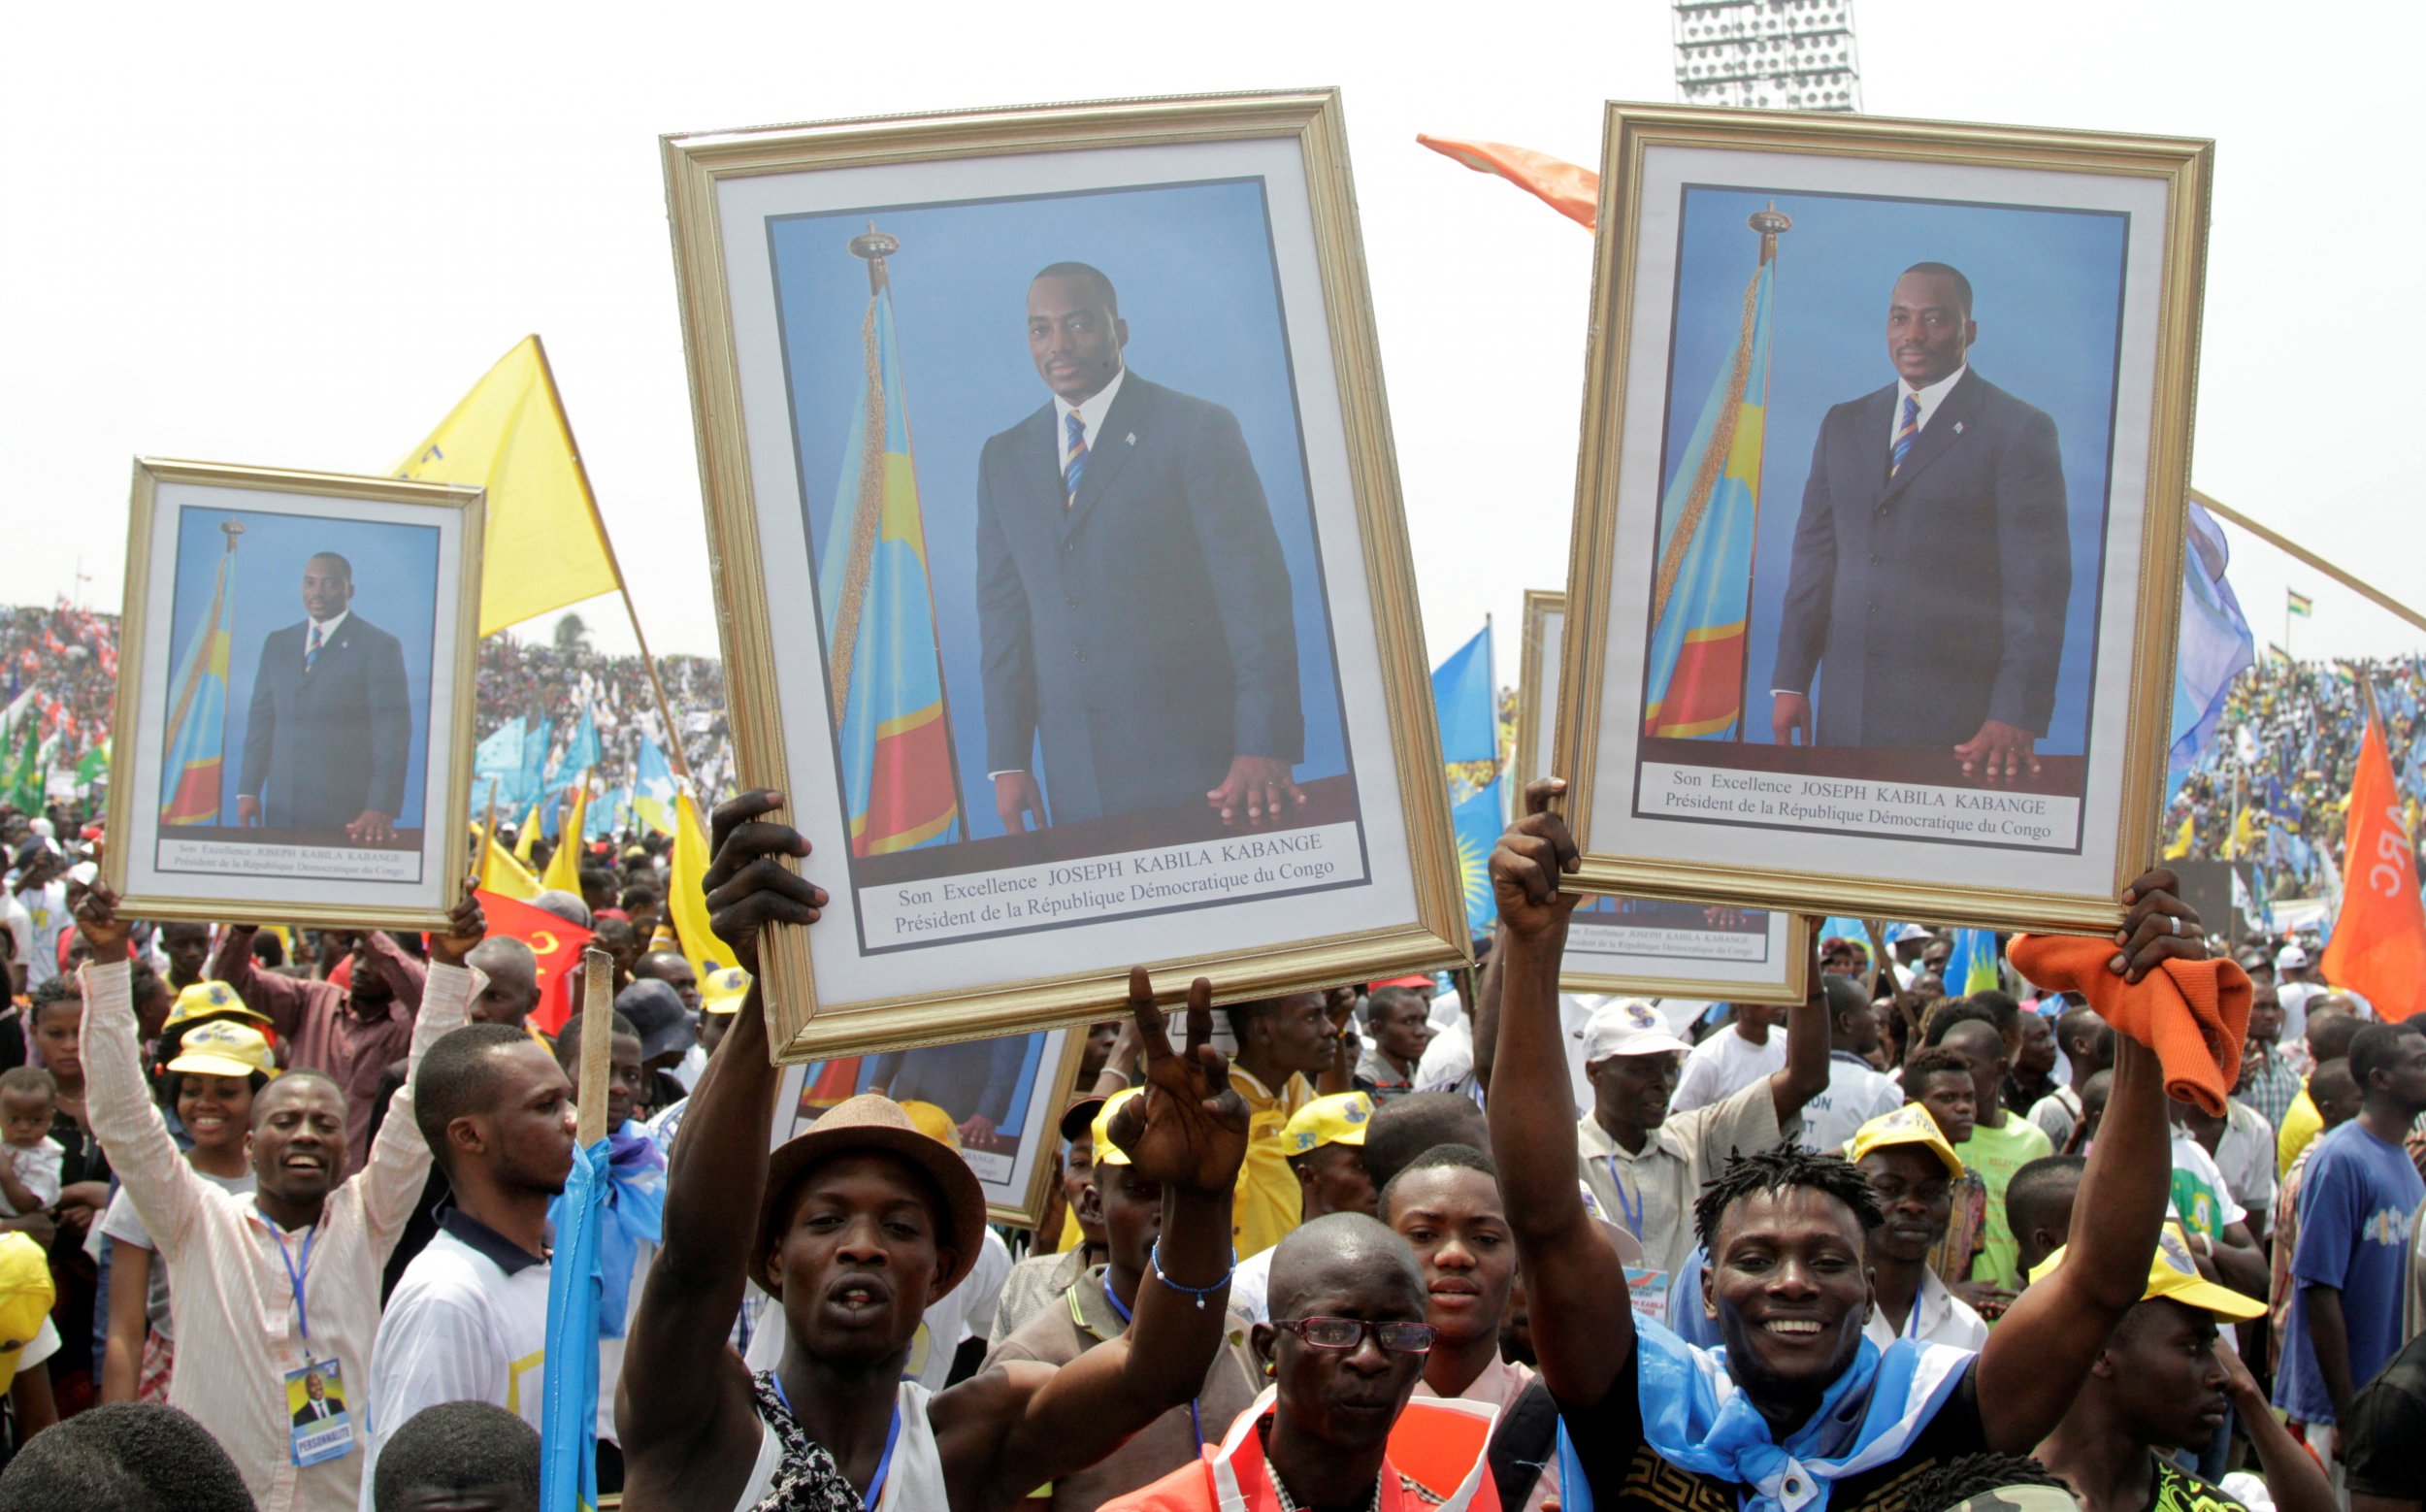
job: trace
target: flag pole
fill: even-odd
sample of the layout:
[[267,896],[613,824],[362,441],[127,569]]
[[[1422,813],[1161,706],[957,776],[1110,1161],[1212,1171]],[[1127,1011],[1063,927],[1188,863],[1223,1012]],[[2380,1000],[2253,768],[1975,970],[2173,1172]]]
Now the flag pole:
[[677,773],[688,780],[690,775],[678,727],[674,723],[669,702],[606,527],[598,509],[596,495],[553,374],[543,342],[535,332],[532,339],[551,406],[563,430],[573,464],[636,638],[654,698],[667,731],[670,758]]
[[[1746,592],[1746,608],[1739,665],[1739,709],[1733,739],[1736,743],[1744,742],[1752,701],[1749,673],[1754,588],[1756,577],[1762,488],[1765,477],[1765,447],[1770,364],[1764,361],[1762,400],[1763,429],[1761,475],[1753,479],[1752,528]],[[1759,269],[1771,270],[1776,258],[1778,236],[1791,229],[1791,217],[1776,211],[1773,198],[1764,209],[1748,217],[1747,226],[1760,234]],[[1774,305],[1774,274],[1772,270],[1770,295]]]

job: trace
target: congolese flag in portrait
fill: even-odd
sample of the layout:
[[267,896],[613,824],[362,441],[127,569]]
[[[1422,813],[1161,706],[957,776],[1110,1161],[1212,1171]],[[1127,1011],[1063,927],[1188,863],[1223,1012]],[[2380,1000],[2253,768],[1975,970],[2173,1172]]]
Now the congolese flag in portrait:
[[867,370],[839,477],[835,509],[821,555],[819,590],[853,855],[883,854],[959,838],[959,811],[953,747],[945,707],[924,534],[888,283],[872,291],[863,327]]
[[1654,632],[1647,674],[1645,735],[1688,738],[1724,736],[1741,718],[1749,597],[1763,446],[1774,261],[1766,254],[1745,295],[1741,331],[1730,359],[1722,368],[1661,500],[1658,567],[1654,585]]
[[164,767],[161,822],[165,825],[215,825],[220,816],[225,718],[232,628],[227,580],[236,542],[232,535],[221,555],[209,614],[181,660],[172,691],[168,728],[168,757]]

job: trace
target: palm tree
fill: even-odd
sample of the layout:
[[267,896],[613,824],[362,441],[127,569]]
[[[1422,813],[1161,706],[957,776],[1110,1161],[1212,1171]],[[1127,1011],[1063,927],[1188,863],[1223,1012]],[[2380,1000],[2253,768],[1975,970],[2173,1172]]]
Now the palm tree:
[[553,629],[552,636],[553,644],[560,651],[572,652],[587,649],[589,638],[586,624],[577,613],[568,612],[559,618]]

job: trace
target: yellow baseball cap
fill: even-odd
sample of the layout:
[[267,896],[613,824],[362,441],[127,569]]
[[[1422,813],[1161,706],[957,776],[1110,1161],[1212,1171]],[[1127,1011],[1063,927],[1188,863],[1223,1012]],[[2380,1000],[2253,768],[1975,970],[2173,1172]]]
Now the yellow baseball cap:
[[1929,1110],[1919,1102],[1910,1102],[1888,1113],[1871,1119],[1857,1130],[1848,1149],[1848,1159],[1857,1165],[1867,1154],[1884,1147],[1908,1144],[1923,1145],[1943,1163],[1951,1178],[1959,1180],[1966,1170],[1963,1162],[1944,1135]]
[[[2199,1271],[2182,1229],[2170,1219],[2162,1228],[2142,1300],[2168,1298],[2235,1321],[2247,1321],[2268,1315],[2267,1301],[2247,1297],[2203,1278]],[[2031,1282],[2041,1282],[2063,1265],[2069,1246],[2058,1248],[2029,1273]]]
[[164,1068],[172,1072],[243,1077],[257,1071],[274,1078],[280,1074],[266,1036],[250,1024],[221,1018],[197,1024],[180,1036],[176,1056]]
[[1295,1156],[1333,1143],[1361,1146],[1365,1142],[1366,1130],[1374,1111],[1370,1096],[1360,1091],[1314,1098],[1293,1115],[1283,1130],[1281,1143],[1283,1156]]
[[711,971],[700,985],[701,1010],[706,1013],[730,1014],[738,1011],[752,982],[751,974],[744,969],[734,967]]
[[1105,1099],[1096,1112],[1092,1125],[1094,1161],[1097,1166],[1111,1165],[1127,1166],[1131,1163],[1128,1152],[1115,1142],[1110,1135],[1111,1119],[1116,1111],[1130,1101],[1141,1095],[1142,1089],[1131,1088],[1119,1091]]
[[163,1027],[164,1033],[187,1024],[214,1018],[240,1017],[267,1027],[272,1022],[268,1015],[252,1007],[228,984],[220,981],[205,981],[185,987],[178,994]]
[[46,1251],[28,1235],[21,1233],[0,1233],[0,1390],[14,1377],[22,1349],[34,1340],[48,1319],[54,1299],[54,1289]]
[[899,1105],[918,1132],[956,1150],[961,1148],[958,1128],[948,1112],[940,1106],[929,1101],[912,1100],[902,1101]]

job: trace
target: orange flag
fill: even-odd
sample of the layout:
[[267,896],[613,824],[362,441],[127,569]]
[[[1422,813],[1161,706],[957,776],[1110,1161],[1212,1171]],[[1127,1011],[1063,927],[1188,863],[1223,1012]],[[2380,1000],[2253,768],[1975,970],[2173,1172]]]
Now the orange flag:
[[2426,909],[2421,909],[2415,856],[2379,723],[2370,717],[2347,806],[2342,906],[2320,966],[2328,982],[2362,994],[2385,1020],[2404,1020],[2426,1006]]
[[1595,226],[1599,179],[1595,172],[1528,148],[1497,143],[1436,138],[1419,133],[1418,142],[1478,172],[1497,174],[1537,196],[1556,210],[1590,230]]

